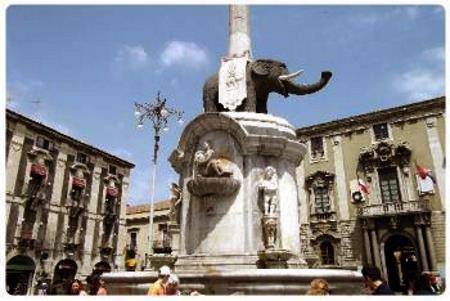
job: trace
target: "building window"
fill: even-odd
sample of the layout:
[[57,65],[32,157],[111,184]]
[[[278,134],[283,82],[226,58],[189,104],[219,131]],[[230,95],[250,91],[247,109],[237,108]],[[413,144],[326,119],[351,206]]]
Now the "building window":
[[109,165],[109,174],[116,175],[117,175],[117,170],[115,166],[111,165]]
[[329,189],[326,185],[325,187],[316,187],[314,188],[315,206],[315,212],[320,214],[321,213],[326,213],[330,211],[330,203],[329,194]]
[[40,136],[38,136],[35,143],[35,146],[40,148],[42,149],[49,150],[50,148],[50,141]]
[[137,246],[137,233],[135,232],[131,232],[130,235],[130,249],[134,250]]
[[389,134],[388,127],[387,123],[383,123],[379,124],[373,125],[374,137],[376,141],[384,140],[389,138]]
[[401,200],[399,188],[399,184],[397,176],[397,172],[395,166],[390,168],[384,168],[378,170],[380,185],[382,199],[383,203],[400,202]]
[[319,136],[321,137],[315,137],[311,138],[311,158],[315,159],[319,158],[323,158],[325,154],[324,149],[323,137]]
[[76,159],[76,161],[83,164],[87,164],[88,162],[88,158],[86,154],[79,152],[77,152]]
[[325,241],[320,244],[320,254],[322,265],[333,265],[335,264],[334,251],[333,245],[329,241]]

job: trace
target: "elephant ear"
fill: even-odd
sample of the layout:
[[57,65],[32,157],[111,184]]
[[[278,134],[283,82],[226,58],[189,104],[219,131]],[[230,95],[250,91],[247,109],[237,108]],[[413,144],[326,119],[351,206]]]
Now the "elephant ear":
[[268,65],[267,62],[263,61],[257,61],[252,64],[252,71],[257,75],[261,76],[265,76],[269,75],[271,67],[269,63]]

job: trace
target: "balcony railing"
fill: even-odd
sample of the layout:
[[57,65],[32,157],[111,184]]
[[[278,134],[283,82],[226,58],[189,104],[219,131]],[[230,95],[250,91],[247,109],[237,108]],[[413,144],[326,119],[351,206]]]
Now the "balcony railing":
[[358,216],[363,217],[367,217],[382,216],[403,214],[418,213],[422,212],[431,211],[431,206],[429,200],[411,200],[413,201],[401,202],[393,202],[363,206],[358,208]]
[[310,220],[312,223],[316,223],[332,221],[336,221],[336,216],[334,211],[331,211],[329,212],[315,213],[311,214],[310,219]]
[[162,239],[158,239],[153,241],[153,249],[155,253],[170,253],[171,251],[171,240],[169,236],[164,236],[164,238]]

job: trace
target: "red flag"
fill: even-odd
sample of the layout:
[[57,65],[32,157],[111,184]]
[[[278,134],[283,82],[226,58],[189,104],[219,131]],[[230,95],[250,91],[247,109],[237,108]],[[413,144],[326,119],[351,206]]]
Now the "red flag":
[[369,190],[367,185],[360,179],[358,179],[358,187],[360,191],[366,195],[370,194],[369,193]]
[[416,170],[418,175],[423,179],[425,179],[429,174],[430,170],[427,169],[421,166],[416,164]]
[[416,162],[416,171],[418,175],[419,175],[422,180],[424,180],[428,177],[434,182],[432,183],[437,183],[432,175],[432,170],[431,170],[419,165]]

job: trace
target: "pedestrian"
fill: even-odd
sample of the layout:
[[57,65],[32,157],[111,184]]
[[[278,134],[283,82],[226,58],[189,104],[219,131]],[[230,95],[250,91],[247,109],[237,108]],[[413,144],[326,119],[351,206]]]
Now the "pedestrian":
[[74,279],[71,283],[68,293],[70,295],[87,295],[87,293],[83,290],[83,286],[82,282],[78,279]]
[[107,295],[107,291],[104,280],[103,280],[99,274],[95,274],[89,277],[90,283],[90,295]]
[[181,294],[181,292],[179,290],[179,280],[178,276],[172,273],[169,278],[167,282],[166,291],[166,295],[173,295],[180,296]]
[[330,293],[328,282],[324,279],[320,278],[313,279],[310,285],[311,286],[309,290],[307,291],[307,295],[329,295]]
[[377,295],[393,295],[393,293],[386,282],[382,279],[380,270],[377,267],[373,266],[364,266],[361,272],[364,278],[365,284],[367,288],[368,286],[368,294]]
[[166,295],[166,286],[171,273],[170,268],[167,266],[162,266],[159,270],[158,275],[158,279],[153,283],[149,289],[147,294],[150,295],[155,296],[159,296]]
[[433,287],[432,279],[432,275],[428,273],[422,273],[419,278],[419,280],[416,284],[416,288],[415,295],[436,295],[438,292],[435,287]]

